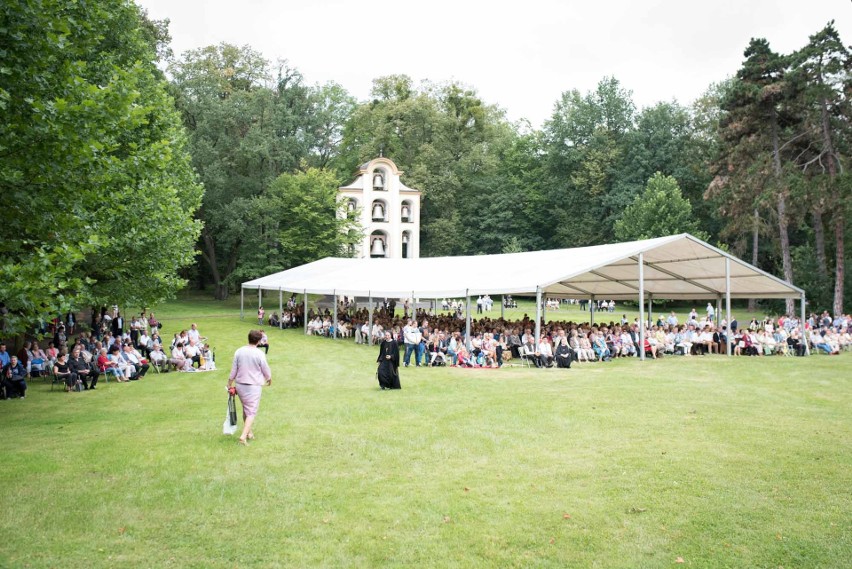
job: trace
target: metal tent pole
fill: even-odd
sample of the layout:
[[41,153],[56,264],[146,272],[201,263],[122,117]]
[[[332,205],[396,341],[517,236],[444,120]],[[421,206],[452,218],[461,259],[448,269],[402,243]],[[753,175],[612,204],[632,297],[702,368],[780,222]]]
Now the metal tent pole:
[[281,288],[279,288],[279,330],[283,330],[283,292]]
[[471,306],[469,291],[467,288],[466,293],[466,338],[465,343],[468,349],[468,350],[472,350],[471,333],[471,312],[470,310]]
[[368,291],[368,345],[373,345],[373,307],[372,300],[371,291]]
[[639,273],[639,305],[640,309],[639,328],[639,345],[638,347],[640,360],[645,360],[644,340],[645,336],[644,331],[645,326],[644,323],[644,270],[643,253],[639,253],[638,257]]
[[810,356],[809,339],[807,336],[806,323],[806,297],[804,291],[801,296],[800,305],[801,303],[801,316],[800,325],[802,333],[801,334],[802,340],[805,344],[805,354]]
[[590,313],[590,326],[594,326],[594,313],[596,304],[595,301],[595,296],[591,294],[590,299],[589,305]]
[[333,330],[332,339],[336,339],[338,331],[337,304],[336,288],[333,292]]
[[308,298],[306,289],[303,289],[303,317],[304,333],[307,334],[308,316]]
[[[721,328],[722,312],[722,298],[720,294],[717,294],[716,310],[714,326],[714,330],[725,330]],[[721,351],[721,344],[717,348],[717,355],[720,355]]]
[[732,331],[731,324],[732,320],[731,313],[731,302],[730,259],[726,256],[725,263],[725,288],[726,310],[727,329],[726,332],[726,352],[729,357],[732,353]]
[[245,289],[241,286],[240,308],[240,320],[244,320],[244,291]]
[[505,295],[501,293],[501,319],[505,319],[504,313],[505,307]]

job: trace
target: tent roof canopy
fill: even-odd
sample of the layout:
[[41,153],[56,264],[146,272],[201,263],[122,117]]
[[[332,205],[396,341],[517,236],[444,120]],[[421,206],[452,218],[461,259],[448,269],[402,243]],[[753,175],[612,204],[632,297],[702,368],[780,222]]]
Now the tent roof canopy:
[[730,259],[731,298],[800,298],[804,291],[733,256],[689,234],[681,234],[646,240],[577,248],[493,255],[404,259],[371,259],[327,258],[243,283],[243,289],[252,289],[381,298],[436,298],[474,296],[485,294],[535,295],[539,288],[545,297],[589,298],[623,300],[636,300],[639,293],[639,254],[643,254],[645,295],[662,299],[713,299],[726,294],[726,259]]

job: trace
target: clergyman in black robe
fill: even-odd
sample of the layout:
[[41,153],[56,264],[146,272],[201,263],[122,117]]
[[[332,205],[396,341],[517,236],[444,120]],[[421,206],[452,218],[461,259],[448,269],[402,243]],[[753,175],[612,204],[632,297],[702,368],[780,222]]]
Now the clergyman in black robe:
[[388,331],[380,345],[380,352],[377,361],[378,365],[377,376],[381,389],[401,389],[398,370],[399,364],[399,347],[397,341],[393,339],[390,332]]
[[570,368],[573,357],[573,353],[563,332],[563,335],[558,336],[556,340],[555,357],[556,364],[558,368]]

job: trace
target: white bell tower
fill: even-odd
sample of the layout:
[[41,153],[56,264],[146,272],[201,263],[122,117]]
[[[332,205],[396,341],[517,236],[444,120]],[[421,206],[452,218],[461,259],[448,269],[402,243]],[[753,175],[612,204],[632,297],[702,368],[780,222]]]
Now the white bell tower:
[[364,233],[359,245],[355,247],[354,256],[362,258],[419,258],[420,208],[421,192],[406,186],[399,180],[402,173],[389,158],[379,157],[361,165],[356,173],[356,178],[351,184],[339,188],[338,199],[346,204],[346,210],[356,212],[356,217]]

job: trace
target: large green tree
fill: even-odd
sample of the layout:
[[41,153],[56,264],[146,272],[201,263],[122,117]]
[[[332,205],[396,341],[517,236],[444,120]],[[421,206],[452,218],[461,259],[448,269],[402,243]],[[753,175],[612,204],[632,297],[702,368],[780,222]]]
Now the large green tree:
[[632,199],[632,195],[622,200],[613,190],[627,146],[627,136],[634,126],[635,107],[631,93],[623,88],[617,79],[608,76],[600,82],[595,90],[583,95],[577,89],[563,93],[544,129],[548,143],[547,150],[548,177],[553,183],[549,198],[552,208],[554,229],[550,242],[551,246],[565,247],[610,242],[613,237],[613,224],[619,213]]
[[[728,202],[752,202],[756,220],[761,209],[771,212],[775,219],[783,276],[789,282],[793,282],[792,252],[790,240],[790,183],[787,173],[789,142],[798,136],[798,119],[792,106],[790,85],[786,78],[787,58],[773,51],[765,39],[752,39],[744,54],[746,58],[722,105],[727,114],[721,125],[721,136],[724,141],[723,153],[716,164],[718,173],[723,176],[729,191],[738,189],[744,192],[728,191]],[[753,248],[756,261],[758,225],[756,221],[752,230],[755,237]],[[787,312],[792,313],[794,309],[792,300],[787,300]],[[741,214],[732,207],[727,210],[736,216]]]
[[852,102],[848,99],[852,91],[852,55],[840,38],[834,25],[832,21],[819,32],[811,36],[807,45],[792,55],[790,75],[801,111],[801,135],[795,140],[797,151],[795,160],[807,182],[801,186],[808,189],[804,194],[811,205],[818,271],[824,277],[827,271],[826,248],[823,227],[823,216],[827,214],[832,228],[834,255],[834,293],[832,305],[834,314],[843,314],[845,279],[845,244],[850,208],[852,177],[847,171],[852,133]]
[[251,47],[220,44],[186,52],[169,67],[177,103],[189,132],[193,163],[207,191],[198,217],[204,222],[201,247],[204,263],[200,274],[213,280],[216,298],[225,299],[237,277],[236,270],[250,240],[245,230],[233,230],[237,227],[248,227],[250,219],[242,217],[252,210],[238,201],[260,197],[282,173],[295,171],[311,155],[312,149],[321,148],[320,163],[329,160],[326,148],[334,134],[334,115],[317,122],[316,117],[325,100],[345,106],[346,95],[336,90],[317,99],[312,88],[305,86],[300,73],[285,62],[273,65]]
[[349,245],[359,242],[361,238],[352,212],[348,212],[338,199],[338,181],[333,172],[314,168],[308,168],[304,171],[280,174],[261,195],[250,198],[239,198],[230,203],[234,214],[224,230],[242,236],[244,251],[234,273],[235,278],[247,280],[261,275],[284,270],[329,256],[349,256]]
[[183,284],[177,270],[192,262],[199,225],[192,218],[203,194],[190,167],[182,125],[156,63],[163,27],[150,22],[131,1],[119,0],[13,0],[0,5],[0,179],[0,210],[5,221],[0,226],[0,299],[10,311],[4,321],[5,333],[20,333],[61,310],[105,303],[142,306],[164,300]]
[[657,172],[650,178],[644,191],[624,211],[614,225],[616,239],[624,241],[647,239],[682,233],[690,233],[702,239],[708,238],[699,228],[699,223],[693,213],[690,202],[684,198],[677,182],[674,177]]

